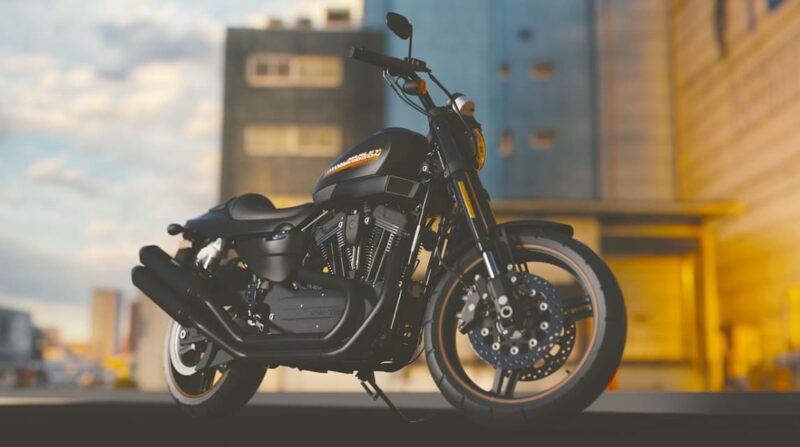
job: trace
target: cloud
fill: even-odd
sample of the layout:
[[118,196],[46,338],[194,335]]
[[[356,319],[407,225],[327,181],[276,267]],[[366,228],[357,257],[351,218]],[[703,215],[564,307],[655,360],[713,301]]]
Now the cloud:
[[0,238],[0,272],[0,295],[13,296],[25,296],[31,299],[41,299],[50,301],[73,302],[80,302],[82,298],[88,296],[87,273],[72,259],[65,259],[53,254],[34,249],[6,235]]
[[210,59],[215,55],[221,43],[222,32],[218,28],[202,22],[193,27],[180,29],[167,23],[174,14],[169,11],[165,14],[157,12],[144,14],[136,18],[97,25],[97,31],[110,50],[124,56],[117,59],[116,66],[111,71],[119,76],[140,65],[153,62],[197,60]]
[[209,100],[203,100],[195,109],[194,113],[187,122],[184,128],[184,132],[189,136],[205,136],[218,135],[222,126],[222,115],[221,108],[218,102]]
[[66,157],[62,156],[56,156],[42,159],[32,164],[26,172],[29,179],[39,183],[60,186],[79,193],[91,196],[97,196],[101,191],[103,186],[101,181],[89,176],[81,170],[67,167],[66,164]]
[[119,228],[120,224],[116,220],[108,219],[92,219],[87,222],[83,230],[84,235],[94,238],[102,238],[111,236]]
[[[16,187],[11,187],[0,190],[0,201],[12,203],[18,202],[22,199],[23,195],[20,189]],[[0,237],[2,237],[2,230],[0,230]]]

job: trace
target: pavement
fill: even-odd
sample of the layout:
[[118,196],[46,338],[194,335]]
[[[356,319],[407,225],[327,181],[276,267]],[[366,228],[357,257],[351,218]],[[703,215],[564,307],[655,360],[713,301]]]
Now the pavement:
[[359,394],[301,393],[261,393],[241,412],[227,418],[208,420],[190,419],[179,410],[165,393],[152,393],[94,390],[0,390],[0,445],[41,445],[47,440],[58,440],[72,445],[128,443],[158,445],[177,439],[183,444],[194,443],[228,446],[251,444],[302,446],[321,443],[334,446],[415,444],[422,445],[504,445],[508,442],[533,446],[593,444],[606,445],[674,445],[678,443],[693,445],[797,445],[800,441],[800,394],[752,393],[606,393],[585,412],[569,419],[523,431],[496,430],[476,425],[462,418],[436,393],[391,394],[395,403],[414,418],[423,417],[425,422],[413,424],[403,422],[381,404]]

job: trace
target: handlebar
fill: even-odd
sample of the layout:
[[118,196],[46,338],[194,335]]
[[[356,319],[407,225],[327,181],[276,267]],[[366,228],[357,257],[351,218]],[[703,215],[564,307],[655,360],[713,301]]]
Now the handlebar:
[[[426,72],[438,86],[443,87],[435,78],[424,61],[412,58],[402,59],[388,56],[368,50],[362,47],[352,47],[349,52],[349,56],[354,59],[376,66],[388,71],[390,75],[403,77],[407,81],[412,81],[420,79],[416,72]],[[424,109],[419,111],[425,113],[437,107],[426,90],[418,95]]]
[[350,51],[349,56],[354,59],[389,70],[390,74],[407,76],[418,71],[429,71],[423,62],[412,59],[410,60],[417,63],[415,65],[408,61],[393,57],[388,56],[368,50],[362,47],[352,47]]

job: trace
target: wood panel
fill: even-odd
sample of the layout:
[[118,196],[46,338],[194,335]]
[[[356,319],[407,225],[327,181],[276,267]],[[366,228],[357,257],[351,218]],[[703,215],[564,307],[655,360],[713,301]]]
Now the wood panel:
[[678,156],[679,197],[685,199],[719,199],[740,201],[748,211],[742,215],[725,219],[717,225],[719,287],[723,324],[755,324],[770,332],[789,333],[784,316],[789,305],[789,290],[800,282],[800,172],[800,75],[800,2],[787,2],[770,13],[765,2],[728,2],[727,54],[722,55],[714,36],[713,1],[691,0],[673,4],[671,20],[672,52]]

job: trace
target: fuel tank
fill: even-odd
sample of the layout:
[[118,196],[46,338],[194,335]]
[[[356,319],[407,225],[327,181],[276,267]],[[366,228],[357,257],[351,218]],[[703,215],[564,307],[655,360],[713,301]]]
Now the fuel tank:
[[422,165],[429,150],[429,142],[425,136],[407,129],[399,128],[388,128],[379,131],[341,155],[323,172],[313,189],[313,201],[318,205],[333,203],[343,203],[362,200],[367,198],[384,199],[413,198],[419,188],[418,176]]

